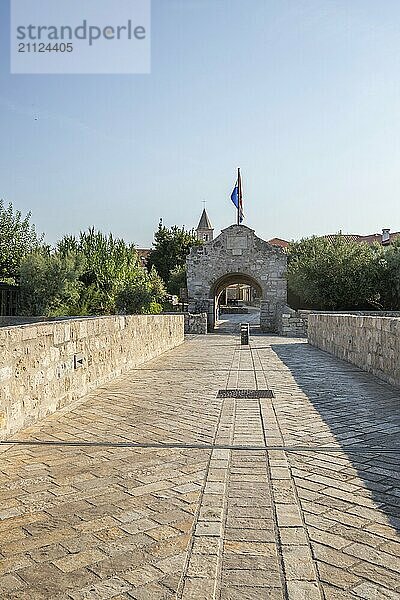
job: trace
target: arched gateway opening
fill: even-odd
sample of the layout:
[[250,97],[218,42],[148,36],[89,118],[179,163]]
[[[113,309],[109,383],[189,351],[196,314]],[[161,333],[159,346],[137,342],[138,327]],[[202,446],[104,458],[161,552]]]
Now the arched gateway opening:
[[254,327],[260,325],[260,308],[263,295],[262,288],[258,281],[252,277],[243,273],[230,273],[221,277],[215,282],[210,291],[210,298],[214,298],[214,327],[222,331],[236,330],[241,322],[247,322]]
[[[217,311],[221,306],[224,290],[232,290],[231,286],[237,286],[237,290],[247,294],[247,298],[259,302],[260,314],[260,329],[264,331],[279,332],[283,310],[286,303],[287,290],[286,281],[286,256],[282,249],[271,245],[256,236],[253,230],[243,225],[232,225],[222,231],[218,237],[202,246],[193,248],[187,259],[187,276],[189,303],[189,312],[193,313],[206,312],[208,317],[208,329],[212,332],[217,321]],[[229,301],[229,293],[225,293],[225,300]]]

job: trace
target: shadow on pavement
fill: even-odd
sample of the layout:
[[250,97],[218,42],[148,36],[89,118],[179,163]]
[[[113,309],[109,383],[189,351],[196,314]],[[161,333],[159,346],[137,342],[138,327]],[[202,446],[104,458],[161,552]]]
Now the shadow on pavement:
[[[400,532],[400,391],[386,383],[354,366],[304,343],[272,344],[272,349],[291,373],[298,385],[308,398],[334,437],[334,441],[342,448],[355,471],[348,469],[348,483],[355,477],[361,479],[371,498],[380,512],[385,514],[393,527]],[[307,418],[307,406],[296,399],[289,413],[296,416],[290,424],[291,444],[296,438],[296,429],[298,434],[298,440],[304,439],[308,445],[326,444],[328,438],[312,434],[313,428],[308,425],[315,414],[311,409]],[[343,480],[346,481],[346,470],[343,470]],[[353,501],[357,505],[357,491]],[[375,448],[375,452],[362,452]],[[336,455],[332,452],[332,464]],[[345,502],[342,510],[347,510]],[[310,430],[310,435],[303,435]]]

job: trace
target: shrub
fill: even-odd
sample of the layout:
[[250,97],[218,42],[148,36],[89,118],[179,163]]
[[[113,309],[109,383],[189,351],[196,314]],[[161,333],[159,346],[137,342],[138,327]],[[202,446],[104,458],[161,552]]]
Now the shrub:
[[80,314],[80,295],[84,286],[80,279],[86,265],[81,255],[72,253],[62,256],[58,253],[53,253],[43,250],[31,254],[22,260],[20,271],[20,312],[24,315],[34,316],[38,315],[55,316]]

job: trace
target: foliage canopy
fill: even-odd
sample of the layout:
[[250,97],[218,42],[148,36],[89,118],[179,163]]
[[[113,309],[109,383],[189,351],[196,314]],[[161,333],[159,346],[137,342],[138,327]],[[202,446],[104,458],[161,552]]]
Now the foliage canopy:
[[170,228],[165,227],[160,219],[158,230],[155,232],[153,248],[149,256],[148,263],[149,268],[155,267],[157,271],[165,283],[170,293],[176,293],[176,277],[178,272],[185,268],[186,260],[191,248],[203,244],[197,239],[193,230],[188,231],[183,227],[173,226]]
[[20,272],[21,302],[21,310],[22,314],[55,316],[68,315],[110,314],[118,312],[160,312],[165,294],[164,285],[155,270],[148,272],[141,264],[133,244],[127,244],[122,240],[95,230],[91,228],[77,236],[65,236],[58,242],[54,252],[46,248],[29,255],[22,261]]
[[24,218],[19,210],[14,210],[12,203],[5,206],[4,201],[0,199],[0,281],[4,281],[14,283],[18,278],[20,265],[23,258],[30,253],[38,249],[41,245],[43,240],[43,236],[39,236],[36,232],[34,225],[30,223],[31,213],[29,212]]
[[288,250],[288,288],[297,294],[302,304],[316,309],[327,310],[363,310],[398,309],[400,297],[400,244],[396,243],[388,248],[375,244],[371,246],[346,240],[343,236],[339,235],[332,238],[313,237],[290,243]]

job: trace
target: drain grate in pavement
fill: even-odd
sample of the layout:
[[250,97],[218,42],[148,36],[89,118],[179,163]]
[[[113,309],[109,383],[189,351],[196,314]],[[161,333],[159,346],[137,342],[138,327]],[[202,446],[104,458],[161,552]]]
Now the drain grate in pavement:
[[274,398],[273,391],[268,389],[259,390],[243,389],[219,389],[217,396],[219,398],[228,398],[249,399],[270,398]]

